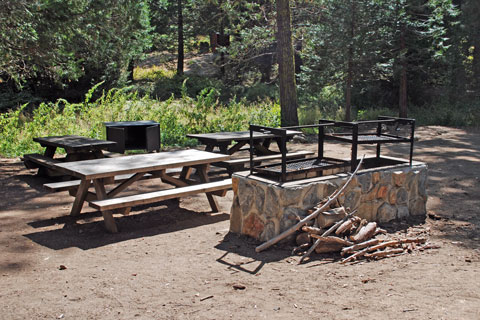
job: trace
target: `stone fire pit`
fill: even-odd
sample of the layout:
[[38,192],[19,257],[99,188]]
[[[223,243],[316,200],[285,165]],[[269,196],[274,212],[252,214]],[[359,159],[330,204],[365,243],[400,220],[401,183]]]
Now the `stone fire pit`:
[[[267,241],[286,230],[307,214],[307,210],[312,208],[319,202],[327,197],[344,184],[348,177],[347,173],[341,173],[325,176],[281,183],[244,171],[232,175],[234,196],[230,217],[230,232],[248,235],[260,241]],[[427,174],[427,165],[423,163],[414,161],[410,167],[408,160],[388,157],[382,157],[386,165],[382,165],[371,168],[374,159],[369,158],[365,159],[365,169],[361,169],[345,191],[339,198],[340,204],[352,210],[357,209],[357,215],[370,221],[385,222],[397,219],[405,219],[411,216],[425,216],[427,196],[426,190]]]

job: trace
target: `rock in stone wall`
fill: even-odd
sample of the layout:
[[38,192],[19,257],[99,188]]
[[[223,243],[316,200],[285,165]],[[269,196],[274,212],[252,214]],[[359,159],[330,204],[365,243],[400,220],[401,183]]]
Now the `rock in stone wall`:
[[[253,179],[240,173],[232,175],[234,195],[230,216],[230,231],[247,235],[261,241],[267,241],[292,226],[300,219],[307,215],[307,211],[338,189],[348,178],[347,174],[342,174],[319,178],[307,183],[292,185]],[[357,215],[370,221],[387,222],[396,219],[404,219],[410,216],[426,215],[426,211],[427,191],[426,193],[427,168],[425,164],[411,166],[398,166],[390,170],[372,169],[360,171],[347,188],[343,194],[339,196],[339,201],[343,206],[352,210],[358,209]]]

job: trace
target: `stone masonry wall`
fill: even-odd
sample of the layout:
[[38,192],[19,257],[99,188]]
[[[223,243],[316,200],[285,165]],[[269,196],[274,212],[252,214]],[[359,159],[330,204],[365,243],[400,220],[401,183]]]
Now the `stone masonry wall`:
[[[234,196],[230,216],[230,232],[248,235],[260,241],[266,241],[286,230],[300,219],[306,216],[308,210],[342,186],[349,177],[345,174],[341,174],[313,179],[308,182],[300,184],[279,183],[262,179],[249,178],[247,173],[240,173],[232,175]],[[359,171],[343,194],[338,197],[340,202],[345,208],[358,209],[357,215],[370,221],[387,222],[396,219],[404,219],[410,216],[421,216],[426,214],[426,207],[427,195],[426,191],[427,173],[427,166],[421,163],[417,163],[411,167],[407,165],[396,166],[392,169],[378,168]]]

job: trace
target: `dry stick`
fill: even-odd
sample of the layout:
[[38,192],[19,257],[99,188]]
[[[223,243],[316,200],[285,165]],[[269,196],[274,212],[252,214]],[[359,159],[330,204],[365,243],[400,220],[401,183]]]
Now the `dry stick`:
[[298,252],[303,251],[304,251],[309,248],[310,244],[306,243],[301,245],[297,247],[296,247],[292,250],[291,255],[296,255]]
[[320,235],[322,232],[323,234],[322,229],[310,226],[303,226],[302,229],[302,231],[308,232],[309,234],[313,234]]
[[336,230],[335,234],[340,235],[344,233],[348,230],[350,230],[353,224],[353,220],[351,219],[350,219],[346,221]]
[[[321,237],[326,237],[332,233],[344,222],[351,217],[358,211],[356,210],[350,213],[341,220],[339,221],[334,225],[322,234]],[[299,262],[300,265],[315,249],[322,241],[321,239],[317,239],[313,245],[310,248],[301,258]]]
[[397,240],[393,240],[393,241],[386,242],[366,248],[353,254],[347,258],[344,259],[340,262],[343,264],[350,261],[355,260],[360,257],[364,255],[370,251],[376,251],[374,250],[385,248],[385,247],[398,245],[401,243]]
[[348,254],[361,249],[371,246],[376,245],[384,240],[378,239],[370,239],[370,240],[360,243],[353,245],[349,247],[346,247],[342,249],[341,254],[343,256],[346,254]]
[[363,155],[357,167],[343,186],[338,190],[337,190],[328,197],[328,201],[319,208],[317,209],[311,214],[304,218],[295,225],[285,231],[277,236],[260,245],[256,247],[255,251],[260,252],[277,243],[281,240],[287,237],[297,231],[309,221],[315,218],[322,212],[329,207],[332,202],[336,200],[336,199],[345,189],[351,181],[360,167],[363,161],[364,157]]
[[406,238],[408,239],[394,240],[390,241],[381,243],[377,245],[372,246],[358,252],[341,261],[342,264],[356,259],[357,258],[363,256],[367,253],[371,251],[376,251],[374,250],[382,249],[388,247],[395,246],[399,245],[403,243],[423,243],[427,240],[424,238]]
[[364,255],[367,258],[376,258],[385,257],[390,255],[404,253],[404,249],[402,248],[397,248],[393,249],[381,251],[380,251],[369,254],[368,253]]

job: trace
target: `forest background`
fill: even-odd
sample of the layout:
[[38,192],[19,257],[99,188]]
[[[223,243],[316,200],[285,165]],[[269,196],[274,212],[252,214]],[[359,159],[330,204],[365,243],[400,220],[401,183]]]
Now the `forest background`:
[[156,120],[161,124],[162,146],[188,146],[196,143],[184,137],[186,133],[243,130],[251,123],[278,126],[283,123],[279,98],[278,46],[277,27],[280,3],[288,3],[292,44],[295,54],[290,64],[295,66],[296,110],[300,124],[309,124],[321,118],[338,119],[372,119],[381,114],[416,118],[418,123],[454,126],[478,126],[480,116],[480,0],[315,0],[305,1],[155,0],[37,0],[2,0],[0,6],[0,156],[17,156],[40,148],[31,141],[34,136],[74,134],[104,139],[103,121],[140,120]]

